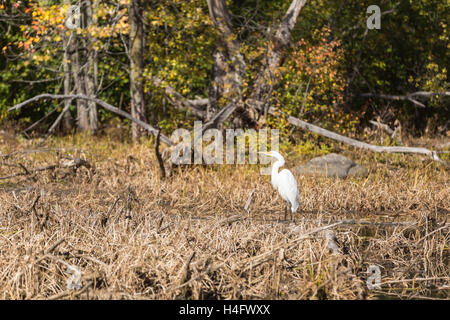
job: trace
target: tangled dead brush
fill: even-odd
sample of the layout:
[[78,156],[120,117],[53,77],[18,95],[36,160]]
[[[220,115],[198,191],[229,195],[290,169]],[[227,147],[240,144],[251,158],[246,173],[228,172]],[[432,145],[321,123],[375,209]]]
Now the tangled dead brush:
[[[283,205],[266,177],[260,175],[257,166],[188,167],[176,169],[171,178],[161,180],[153,149],[145,144],[132,146],[101,139],[78,142],[71,146],[67,141],[54,140],[48,149],[33,150],[31,145],[0,146],[0,177],[14,176],[0,181],[0,298],[7,299],[337,299],[410,298],[445,299],[450,298],[449,223],[450,194],[448,171],[435,164],[411,163],[404,167],[390,167],[385,164],[370,164],[369,155],[364,158],[372,172],[366,180],[332,180],[324,178],[298,177],[301,209],[294,223],[277,223],[276,219]],[[368,290],[369,266],[377,266],[381,273],[380,289]]]

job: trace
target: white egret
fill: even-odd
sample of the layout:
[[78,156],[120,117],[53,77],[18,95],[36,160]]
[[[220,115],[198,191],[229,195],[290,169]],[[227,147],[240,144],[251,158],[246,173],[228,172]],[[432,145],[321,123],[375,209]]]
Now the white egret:
[[286,220],[287,212],[288,208],[288,204],[290,204],[291,214],[291,221],[293,213],[297,211],[299,207],[299,193],[297,181],[291,171],[284,169],[278,172],[279,168],[285,164],[285,160],[281,154],[275,151],[268,152],[259,152],[259,153],[276,158],[277,160],[272,166],[271,182],[273,186],[279,193],[282,199],[286,202],[285,209],[285,215],[284,220]]

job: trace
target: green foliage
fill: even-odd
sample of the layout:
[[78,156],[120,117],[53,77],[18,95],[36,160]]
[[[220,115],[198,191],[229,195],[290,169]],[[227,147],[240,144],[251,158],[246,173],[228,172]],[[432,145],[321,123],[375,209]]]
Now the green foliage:
[[294,145],[286,140],[284,143],[280,144],[280,151],[285,153],[289,152],[293,155],[289,158],[295,161],[297,157],[303,158],[304,156],[315,157],[327,154],[333,151],[333,147],[323,143],[317,144],[310,140],[306,140],[298,142]]
[[288,57],[287,61],[280,69],[281,84],[277,90],[273,92],[273,104],[283,111],[296,117],[302,118],[308,121],[317,122],[324,127],[338,131],[345,134],[353,130],[358,122],[357,117],[345,112],[343,107],[346,84],[342,70],[343,52],[339,41],[328,41],[331,30],[325,26],[322,30],[314,32],[312,39],[308,42],[304,39],[300,39]]
[[[157,2],[148,7],[146,19],[148,23],[148,49],[145,54],[146,66],[143,76],[148,79],[145,90],[151,95],[151,104],[161,107],[155,109],[159,126],[169,132],[178,126],[185,125],[186,114],[174,110],[168,105],[164,90],[167,85],[171,86],[186,98],[193,99],[197,96],[204,97],[208,95],[209,75],[212,64],[212,54],[215,47],[216,34],[208,15],[208,9],[205,1],[196,0],[194,1],[179,0],[168,3]],[[155,87],[151,79],[152,76],[156,76],[163,81],[162,87]]]

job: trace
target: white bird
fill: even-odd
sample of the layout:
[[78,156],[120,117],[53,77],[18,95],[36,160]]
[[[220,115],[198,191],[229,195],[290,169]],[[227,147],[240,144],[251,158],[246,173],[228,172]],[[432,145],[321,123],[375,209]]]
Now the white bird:
[[291,221],[293,213],[297,211],[299,207],[299,193],[297,181],[291,171],[284,169],[278,172],[279,168],[285,164],[285,160],[281,154],[275,151],[271,151],[269,152],[259,152],[260,154],[264,154],[276,158],[277,160],[272,167],[271,182],[273,186],[279,193],[282,199],[286,202],[285,211],[285,219],[286,221],[287,210],[288,204],[290,204],[291,214]]

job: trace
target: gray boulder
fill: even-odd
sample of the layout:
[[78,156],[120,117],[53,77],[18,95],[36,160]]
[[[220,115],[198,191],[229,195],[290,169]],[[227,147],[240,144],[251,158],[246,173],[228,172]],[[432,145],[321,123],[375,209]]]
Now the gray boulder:
[[368,170],[364,167],[341,155],[333,153],[327,155],[315,158],[311,160],[306,164],[295,167],[294,170],[297,174],[310,175],[315,175],[331,177],[337,177],[341,178],[352,177],[368,177]]

